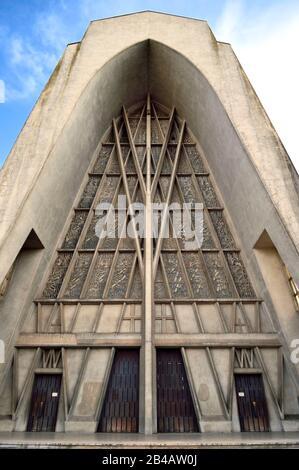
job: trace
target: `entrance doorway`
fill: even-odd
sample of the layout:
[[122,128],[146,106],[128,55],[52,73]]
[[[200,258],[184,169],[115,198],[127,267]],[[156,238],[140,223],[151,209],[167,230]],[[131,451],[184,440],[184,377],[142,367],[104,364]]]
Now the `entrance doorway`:
[[199,430],[195,413],[192,399],[187,378],[180,349],[157,349],[157,404],[158,432],[167,432],[171,433],[186,432],[198,432]]
[[32,393],[29,417],[27,425],[27,431],[32,432],[38,432],[42,431],[49,432],[54,432],[56,425],[59,401],[61,384],[61,374],[36,374],[35,376]]
[[256,431],[259,432],[265,432],[270,430],[268,411],[264,388],[263,380],[261,374],[235,374],[235,383],[239,416],[241,431],[246,432]]
[[118,432],[133,433],[138,432],[139,404],[139,350],[124,350],[120,349],[116,351],[110,376],[98,427],[98,432]]

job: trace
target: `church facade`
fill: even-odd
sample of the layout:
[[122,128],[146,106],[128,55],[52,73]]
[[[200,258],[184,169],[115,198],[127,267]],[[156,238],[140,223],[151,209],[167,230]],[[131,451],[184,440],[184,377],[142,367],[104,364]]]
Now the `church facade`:
[[[0,283],[0,320],[5,359],[0,366],[0,433],[34,432],[37,440],[45,432],[72,434],[117,433],[163,434],[176,433],[183,439],[185,433],[299,432],[299,300],[299,223],[298,174],[229,44],[217,41],[206,22],[149,11],[91,22],[81,42],[68,45],[28,119],[0,173]],[[184,222],[177,231],[175,215],[167,210],[173,204]],[[196,230],[196,208],[200,208],[200,231]],[[189,243],[187,224],[197,242]],[[157,218],[154,224],[152,208],[156,204]],[[137,216],[143,211],[143,225]]]

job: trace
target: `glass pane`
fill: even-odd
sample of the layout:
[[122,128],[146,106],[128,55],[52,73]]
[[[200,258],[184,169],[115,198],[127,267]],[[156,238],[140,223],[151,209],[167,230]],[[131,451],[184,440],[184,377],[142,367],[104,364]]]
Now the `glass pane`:
[[184,200],[186,203],[190,203],[193,204],[201,202],[199,195],[195,190],[191,177],[185,176],[178,178],[180,187],[183,194]]
[[110,177],[106,177],[105,180],[103,187],[102,186],[98,203],[105,202],[112,202],[113,197],[114,197],[117,186],[119,181],[119,177],[116,177],[112,176]]
[[154,295],[156,299],[160,299],[169,298],[169,296],[167,292],[167,287],[162,274],[162,270],[160,265],[159,264],[157,271],[154,286]]
[[209,212],[215,229],[219,239],[222,248],[227,249],[235,248],[235,246],[234,241],[228,226],[224,218],[223,213],[222,211],[213,211],[215,210]]
[[133,137],[134,137],[137,127],[139,120],[138,118],[130,118],[129,121],[131,132]]
[[185,146],[185,149],[186,151],[192,166],[195,173],[203,173],[206,171],[203,164],[202,160],[197,150],[195,145],[193,146]]
[[82,248],[87,249],[95,249],[97,245],[99,239],[95,232],[95,228],[96,224],[99,219],[99,217],[94,214],[92,218],[89,226],[83,243]]
[[89,285],[86,296],[88,298],[102,298],[106,284],[106,283],[111,266],[113,258],[113,253],[101,253],[98,257],[93,271],[91,276]]
[[93,254],[91,253],[80,253],[77,259],[66,290],[64,296],[64,297],[69,298],[79,298],[80,296],[83,285],[86,278]]
[[137,299],[142,299],[143,297],[143,288],[140,273],[139,266],[137,265],[135,269],[134,277],[133,277],[130,294],[129,295],[130,298]]
[[176,253],[163,253],[163,259],[170,289],[173,297],[187,297],[188,295],[187,287],[186,287],[180,264]]
[[204,256],[211,279],[213,283],[213,287],[217,298],[223,298],[232,297],[232,293],[225,270],[222,260],[219,253],[204,253]]
[[146,141],[146,121],[143,117],[142,120],[139,126],[135,140],[135,143],[145,143]]
[[229,265],[231,272],[233,278],[238,291],[240,297],[246,298],[250,298],[255,297],[255,294],[248,277],[243,263],[240,257],[239,253],[233,252],[226,252],[225,255]]
[[99,185],[101,178],[102,177],[96,176],[90,176],[82,195],[79,205],[80,208],[90,208]]
[[151,120],[151,142],[154,143],[160,143],[161,141],[161,135],[159,130],[157,124],[156,120]]
[[63,249],[73,249],[75,248],[86,220],[88,213],[87,211],[76,211],[74,215],[62,246]]
[[119,253],[117,261],[113,275],[111,284],[108,296],[110,298],[124,298],[126,294],[128,285],[129,277],[131,270],[133,262],[133,258],[134,254],[132,253]]
[[199,253],[183,253],[183,257],[186,269],[193,290],[194,298],[208,298],[212,297],[212,295],[207,281],[202,262],[198,254]]
[[197,180],[200,188],[203,195],[204,201],[206,203],[207,207],[219,207],[219,202],[212,185],[208,176],[201,176],[197,178]]
[[71,260],[72,254],[70,253],[60,253],[57,257],[54,264],[52,271],[49,277],[45,288],[43,293],[43,297],[48,298],[55,298],[57,297],[65,275],[68,267]]
[[101,149],[98,157],[94,166],[93,171],[95,173],[102,173],[104,172],[110,155],[113,147],[112,145],[103,145]]

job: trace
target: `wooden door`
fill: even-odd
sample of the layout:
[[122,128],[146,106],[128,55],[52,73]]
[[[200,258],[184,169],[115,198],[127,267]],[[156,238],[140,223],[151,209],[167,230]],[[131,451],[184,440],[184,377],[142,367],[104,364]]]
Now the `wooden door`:
[[188,382],[181,353],[179,349],[161,349],[157,351],[157,406],[158,432],[167,432],[171,433],[186,432],[199,432],[198,426]]
[[61,384],[61,374],[37,374],[35,377],[33,386],[29,416],[27,427],[27,431],[34,432],[44,431],[51,432],[55,431],[58,409]]
[[269,419],[267,405],[264,388],[262,376],[261,374],[235,374],[235,382],[237,399],[239,416],[241,431],[246,432],[254,431],[261,432],[269,431]]
[[116,351],[110,376],[102,410],[98,428],[99,432],[122,432],[131,433],[138,432],[139,402],[139,350],[123,350],[121,349]]

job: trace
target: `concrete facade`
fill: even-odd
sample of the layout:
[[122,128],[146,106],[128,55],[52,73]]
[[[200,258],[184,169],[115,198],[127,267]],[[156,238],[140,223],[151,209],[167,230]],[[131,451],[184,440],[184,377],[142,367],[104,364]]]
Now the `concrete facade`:
[[[4,431],[25,431],[34,374],[42,368],[44,350],[61,350],[61,359],[55,373],[63,373],[63,389],[58,412],[57,432],[95,432],[116,347],[141,347],[142,368],[145,372],[140,384],[140,433],[156,433],[155,372],[155,347],[181,347],[201,432],[239,432],[240,428],[233,380],[236,364],[235,349],[254,350],[253,371],[263,374],[272,431],[299,431],[299,406],[298,402],[299,366],[290,361],[291,341],[299,337],[299,317],[284,267],[299,285],[298,255],[299,241],[298,176],[277,135],[229,44],[217,42],[206,22],[151,12],[143,12],[125,16],[92,22],[80,43],[69,45],[36,104],[1,171],[0,200],[0,284],[13,266],[13,273],[0,304],[1,337],[6,345],[6,362],[0,366],[1,394],[0,405],[0,429]],[[147,93],[168,112],[174,107],[179,118],[184,119],[207,169],[233,238],[241,251],[244,264],[256,295],[256,301],[240,302],[245,311],[238,313],[240,295],[230,302],[203,302],[179,301],[173,319],[169,302],[152,307],[151,283],[146,283],[144,302],[103,302],[100,322],[94,327],[98,307],[97,303],[86,303],[77,313],[75,304],[70,301],[61,303],[38,302],[70,224],[102,145],[109,133],[112,119],[120,116],[123,105],[133,117],[136,103],[146,102]],[[249,319],[249,327],[238,330],[228,327],[238,314]],[[153,328],[153,315],[166,316],[169,329]],[[153,247],[149,246],[145,248],[144,262],[148,280],[152,271],[152,255],[146,256]],[[134,327],[127,330],[127,324],[134,315]],[[64,325],[53,317],[62,314]],[[76,316],[76,327],[69,328]],[[218,236],[212,226],[214,240]]]

